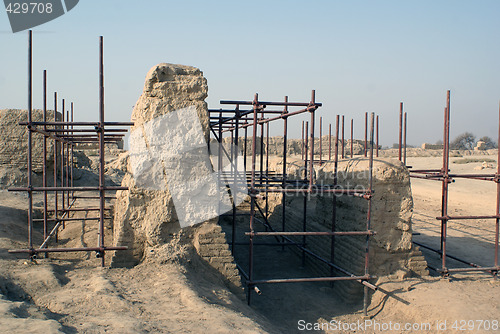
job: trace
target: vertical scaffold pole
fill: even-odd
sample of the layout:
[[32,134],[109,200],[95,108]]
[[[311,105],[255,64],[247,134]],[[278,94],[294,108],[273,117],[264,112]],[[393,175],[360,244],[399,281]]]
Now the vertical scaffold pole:
[[[255,178],[256,156],[256,145],[258,118],[257,114],[259,109],[258,100],[258,94],[255,94],[253,104],[253,122],[252,155],[252,160],[250,194],[250,216],[249,227],[250,231],[249,242],[249,270],[248,275],[250,283],[253,279],[253,273],[254,235],[253,236],[254,230],[255,202],[257,193],[255,187]],[[247,284],[247,301],[250,305],[253,286]]]
[[[284,122],[283,141],[283,167],[282,172],[283,176],[282,183],[282,188],[286,190],[287,184],[286,186],[287,174],[287,144],[288,122],[288,117],[283,117]],[[282,192],[282,231],[284,232],[286,228],[285,223],[286,225],[286,192]],[[288,112],[288,96],[285,96],[285,104],[283,112],[285,116]],[[283,236],[281,239],[283,244],[285,243],[285,239]],[[302,125],[302,138],[303,136],[303,130],[304,130]],[[281,249],[284,250],[284,244]]]
[[[58,158],[58,141],[54,139],[54,157],[53,176],[53,180],[54,188],[58,189],[57,188],[57,180]],[[54,213],[55,223],[57,226],[58,222],[58,192],[56,189],[54,192]],[[58,105],[57,102],[58,101],[57,92],[54,92],[54,122],[57,122]],[[57,228],[55,234],[55,241],[57,244],[58,240],[58,234],[59,228]],[[53,135],[57,136],[57,132]]]
[[99,239],[99,243],[101,262],[103,268],[105,265],[105,253],[104,249],[105,245],[104,224],[105,196],[105,192],[104,188],[105,184],[104,176],[105,162],[104,123],[104,74],[103,51],[103,37],[100,35],[99,56],[99,189]]
[[351,154],[350,156],[352,160],[353,157],[353,119],[351,119],[351,142],[350,144]]
[[329,125],[329,135],[328,139],[329,143],[329,159],[327,160],[331,161],[331,150],[332,138],[331,129],[332,131],[331,122]]
[[[70,186],[73,187],[74,185],[74,170],[73,172],[74,166],[74,143],[71,143],[71,182]],[[74,106],[72,101],[71,106],[71,121],[73,124],[74,120]],[[72,201],[74,198],[74,191],[72,191],[71,193]],[[72,125],[71,126],[72,131],[74,127],[73,125]],[[73,133],[75,132],[71,132],[71,135],[75,134]]]
[[[28,135],[28,155],[27,159],[28,203],[28,240],[30,252],[33,250],[33,202],[32,179],[32,86],[33,82],[32,77],[32,30],[29,30],[28,65],[28,125],[27,129]],[[33,259],[35,255],[32,251],[29,256]]]
[[304,121],[302,121],[302,133],[301,150],[302,160],[304,160],[305,147],[304,142]]
[[[238,150],[239,128],[239,122],[240,116],[239,105],[236,105],[235,114],[235,131],[234,140],[235,152],[233,160],[231,165],[234,169],[233,179],[234,187],[239,187],[238,182]],[[232,244],[231,251],[234,256],[235,243],[236,241],[236,203],[238,203],[237,198],[238,194],[236,191],[233,195],[233,208],[232,227],[232,231],[231,242]],[[219,125],[222,129],[222,123],[219,123]]]
[[[335,145],[334,158],[334,180],[333,185],[335,189],[338,181],[337,177],[338,167],[338,148],[339,126],[339,115],[336,115]],[[332,193],[332,220],[331,231],[334,232],[336,231],[336,209],[337,195]],[[331,246],[330,261],[333,265],[335,257],[335,237],[333,234],[331,237]],[[333,267],[330,267],[330,276],[334,275]],[[333,282],[330,284],[333,285]]]
[[[46,190],[43,193],[44,202],[43,225],[43,231],[44,241],[48,235],[48,220],[47,222],[48,216],[48,195]],[[48,136],[44,135],[43,142],[43,179],[42,183],[44,188],[47,187],[47,137]],[[43,72],[43,123],[47,122],[47,72],[45,69]],[[46,133],[47,127],[45,123],[43,128]],[[49,253],[45,253],[46,259]]]
[[[368,193],[369,193],[367,213],[366,226],[366,230],[370,232],[371,226],[372,197],[373,183],[373,179],[374,143],[374,113],[371,113],[370,130],[370,147],[369,164],[369,168]],[[366,237],[365,258],[365,275],[368,276],[369,274],[369,260],[370,236],[368,233]],[[364,287],[364,294],[363,313],[366,318],[367,314],[369,299],[369,292],[368,287],[366,284]]]
[[407,147],[407,142],[406,144],[407,136],[407,114],[408,113],[404,112],[404,132],[403,143],[404,147],[403,158],[404,165],[406,166]]
[[379,117],[377,114],[376,119],[376,151],[376,157],[379,157]]
[[[64,171],[65,165],[65,146],[66,146],[64,142],[61,142],[60,148],[61,150],[61,162],[60,171],[61,187],[65,187],[65,175]],[[62,197],[62,213],[64,216],[66,207],[65,204],[65,191],[63,190],[61,191]],[[62,108],[61,112],[62,116],[62,121],[60,122],[64,123],[65,121],[65,99],[62,99]],[[65,229],[65,222],[63,219],[62,224],[62,228]],[[63,125],[61,125],[60,129],[64,129],[66,127]],[[61,133],[64,134],[64,132]]]
[[400,102],[399,122],[399,132],[398,153],[398,157],[399,161],[402,161],[402,139],[403,113],[403,102]]
[[[310,109],[309,108],[310,116],[311,127],[310,134],[310,161],[309,184],[308,189],[310,190],[305,194],[304,199],[304,209],[303,228],[303,232],[307,232],[307,203],[309,199],[311,190],[312,192],[314,173],[314,143],[315,137],[314,139],[315,121],[315,108],[313,107],[315,104],[315,90],[312,90],[311,96]],[[306,236],[304,234],[302,237],[302,242],[304,249],[307,245],[306,240]],[[302,255],[302,266],[305,266],[305,250],[303,250]]]
[[443,167],[442,171],[443,175],[442,186],[442,210],[441,215],[443,218],[441,221],[441,240],[442,274],[444,278],[448,275],[446,265],[446,247],[447,231],[448,196],[448,189],[450,180],[449,173],[449,142],[450,120],[450,90],[448,90],[447,95],[445,113],[444,129],[443,154]]
[[[497,185],[496,186],[497,190],[496,199],[496,216],[497,214],[495,229],[495,249],[494,262],[494,266],[498,268],[499,264],[499,245],[500,223],[500,219],[497,217],[500,216],[500,148],[497,148],[497,162],[496,181]],[[499,105],[499,116],[498,139],[500,144],[500,103]],[[496,271],[494,275],[495,281],[498,277],[498,271]]]
[[368,112],[365,112],[365,133],[364,150],[364,156],[367,157],[368,149],[367,144],[368,138]]
[[[265,221],[268,222],[269,216],[269,204],[268,200],[269,194],[268,192],[269,188],[269,132],[270,122],[266,122],[266,166],[265,175],[266,179],[265,186]],[[266,229],[267,231],[267,226]]]
[[[66,179],[66,187],[70,188],[70,163],[71,159],[70,156],[70,151],[71,141],[67,141],[69,142],[66,145],[66,169],[65,173]],[[68,209],[70,208],[70,192],[68,189],[66,196],[66,205]],[[66,112],[66,116],[67,122],[70,122],[70,117],[69,108]],[[68,131],[70,128],[69,124],[64,126]],[[69,210],[67,215],[69,218]],[[69,134],[69,131],[65,133]]]
[[344,145],[345,141],[344,136],[344,127],[345,121],[344,123],[345,117],[346,116],[342,115],[342,128],[341,132],[342,136],[341,145],[341,156],[343,160],[345,157],[345,150]]
[[320,124],[319,133],[320,131],[319,148],[320,152],[319,153],[319,160],[320,166],[322,163],[322,117],[320,117]]

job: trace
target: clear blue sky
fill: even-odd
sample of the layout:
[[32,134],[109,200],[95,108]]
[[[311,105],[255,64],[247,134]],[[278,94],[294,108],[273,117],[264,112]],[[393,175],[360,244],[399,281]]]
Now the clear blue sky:
[[[219,99],[251,99],[256,91],[263,100],[280,100],[287,94],[292,101],[309,100],[311,88],[317,90],[317,100],[325,104],[320,113],[324,117],[325,131],[337,112],[355,120],[355,137],[361,137],[365,111],[374,111],[381,116],[381,143],[388,146],[397,141],[398,103],[403,100],[409,118],[408,143],[418,145],[424,142],[434,142],[442,137],[442,121],[446,90],[452,90],[452,137],[468,130],[479,136],[488,135],[496,140],[500,94],[500,1],[438,1],[159,1],[81,0],[77,7],[62,17],[34,29],[34,107],[41,107],[42,70],[48,69],[50,92],[57,90],[62,97],[75,102],[78,120],[97,120],[98,110],[98,36],[103,35],[105,40],[106,110],[108,120],[129,121],[132,108],[142,91],[145,74],[154,65],[161,62],[179,63],[199,67],[208,79],[209,88],[208,107],[217,108]],[[0,108],[27,108],[27,32],[12,34],[5,10],[0,8]],[[299,118],[291,135],[300,136]]]

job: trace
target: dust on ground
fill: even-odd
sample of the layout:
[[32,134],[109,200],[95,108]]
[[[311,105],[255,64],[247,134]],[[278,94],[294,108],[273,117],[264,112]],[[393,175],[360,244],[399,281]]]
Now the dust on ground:
[[[402,279],[398,276],[378,279],[377,284],[399,299],[392,298],[381,292],[374,292],[369,310],[370,318],[366,324],[361,312],[362,301],[346,301],[338,298],[329,284],[311,283],[268,285],[260,287],[262,296],[253,295],[251,307],[231,293],[219,276],[189,249],[165,247],[149,248],[146,260],[134,268],[99,268],[100,260],[91,253],[52,254],[49,259],[39,258],[35,264],[27,261],[25,256],[8,254],[7,249],[26,248],[26,196],[0,191],[0,326],[2,332],[19,333],[41,332],[52,333],[197,333],[201,332],[216,333],[286,333],[301,332],[301,324],[327,323],[331,326],[322,325],[324,332],[339,333],[366,332],[384,332],[385,326],[408,323],[414,326],[412,330],[396,330],[391,332],[417,333],[430,332],[458,333],[463,321],[475,320],[473,332],[494,332],[491,322],[500,320],[499,284],[483,273],[456,274],[450,279],[441,279],[435,272],[427,277]],[[494,225],[493,220],[449,222],[449,252],[481,265],[492,265]],[[411,179],[415,205],[413,221],[416,241],[438,247],[440,226],[435,218],[440,215],[441,192],[439,182]],[[459,180],[450,186],[450,213],[460,215],[493,214],[495,207],[495,182]],[[300,259],[292,252],[275,248],[256,255],[268,261],[259,261],[262,270],[274,274],[308,276],[308,268],[300,267]],[[95,222],[69,224],[59,235],[60,246],[75,247],[95,244],[97,238]],[[408,157],[408,164],[418,168],[439,168],[442,160],[438,157]],[[462,164],[450,164],[452,172],[493,173],[492,169],[474,170],[481,162]],[[430,266],[439,266],[439,256],[422,249]],[[478,328],[480,320],[489,321],[489,331],[482,322],[483,330]],[[38,226],[34,235],[36,242],[42,241]],[[439,332],[437,326],[444,324],[448,330]],[[471,323],[465,322],[466,331]],[[450,266],[459,265],[451,261]]]

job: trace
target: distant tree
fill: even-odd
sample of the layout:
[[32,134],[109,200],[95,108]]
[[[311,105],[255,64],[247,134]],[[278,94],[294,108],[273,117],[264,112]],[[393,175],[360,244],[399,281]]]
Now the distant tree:
[[488,136],[484,136],[480,138],[479,141],[481,141],[485,142],[486,149],[492,149],[497,148],[497,143],[496,143]]
[[476,139],[476,138],[473,134],[469,132],[464,132],[466,133],[461,134],[454,139],[450,144],[450,148],[452,149],[461,150],[473,150],[475,145]]
[[435,144],[436,145],[443,145],[443,141],[440,139],[441,140],[437,140]]

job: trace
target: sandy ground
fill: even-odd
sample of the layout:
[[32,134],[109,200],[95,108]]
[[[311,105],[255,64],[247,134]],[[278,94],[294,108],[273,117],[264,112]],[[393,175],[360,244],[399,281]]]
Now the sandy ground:
[[[26,197],[0,191],[0,327],[4,333],[201,333],[263,333],[326,332],[330,333],[377,332],[408,333],[462,333],[464,329],[469,332],[500,332],[498,325],[500,318],[500,285],[487,274],[473,273],[454,275],[449,279],[442,279],[431,271],[431,276],[401,280],[396,277],[380,279],[378,284],[401,301],[380,292],[374,293],[370,307],[370,319],[364,319],[361,314],[361,301],[348,302],[339,299],[328,284],[287,284],[261,286],[262,296],[253,296],[251,307],[230,293],[216,273],[201,260],[185,249],[155,248],[151,249],[146,261],[131,269],[99,268],[100,260],[90,253],[52,255],[50,259],[38,259],[36,263],[30,263],[24,256],[7,254],[8,249],[26,247]],[[449,223],[449,252],[481,265],[490,265],[493,257],[494,225],[491,221]],[[415,202],[414,219],[415,240],[433,246],[438,246],[440,227],[435,219],[440,210],[440,182],[412,179],[412,188]],[[485,181],[459,180],[450,186],[450,214],[493,214],[495,207],[495,183]],[[291,252],[274,249],[258,256],[268,258],[262,270],[279,272],[284,270],[298,277],[307,275],[307,268],[301,268],[299,259]],[[95,244],[96,232],[95,223],[71,223],[60,235],[61,245],[74,247]],[[411,158],[407,162],[417,168],[440,168],[440,157]],[[492,173],[492,169],[478,171],[473,169],[482,163],[452,164],[451,168],[453,172]],[[424,251],[426,258],[431,266],[438,266],[440,259],[436,254]],[[303,331],[299,329],[322,324],[323,331]],[[34,238],[39,243],[41,236],[37,231]],[[410,330],[403,329],[407,323],[414,327]],[[450,267],[458,266],[457,262],[450,262]]]
[[[379,315],[382,319],[418,323],[432,323],[431,332],[441,332],[458,333],[466,331],[476,333],[500,332],[497,327],[488,329],[488,322],[479,327],[482,321],[496,321],[500,320],[499,282],[492,279],[491,275],[483,273],[469,273],[455,274],[449,279],[440,279],[436,272],[431,271],[431,277],[408,280],[402,283],[389,282],[380,285],[387,289],[397,291],[399,296],[408,301],[411,305],[404,305],[388,298]],[[447,245],[450,254],[482,266],[493,266],[495,225],[494,220],[461,221],[449,221]],[[413,228],[415,233],[414,240],[435,248],[440,248],[440,223],[435,218],[441,215],[441,183],[437,181],[411,179],[414,202]],[[495,182],[458,179],[450,185],[449,202],[449,215],[495,215],[496,187]],[[406,163],[417,169],[439,169],[442,164],[442,157],[410,157]],[[494,169],[476,170],[481,162],[458,164],[452,162],[464,159],[459,157],[450,159],[450,170],[455,173],[495,173]],[[421,249],[430,265],[440,269],[441,258],[435,253]],[[460,268],[468,266],[450,259],[447,263],[449,268]],[[442,328],[445,320],[447,331],[437,331],[437,321]],[[372,305],[374,305],[382,295],[376,293]],[[486,158],[497,160],[494,155]]]
[[[152,248],[146,261],[131,269],[120,268],[114,269],[99,267],[100,261],[91,253],[52,254],[50,259],[39,258],[35,263],[28,262],[25,256],[7,254],[8,249],[25,248],[26,222],[25,198],[2,191],[0,195],[1,200],[0,215],[0,327],[3,333],[29,333],[33,332],[59,333],[188,333],[210,332],[225,333],[241,332],[246,333],[277,332],[265,319],[231,293],[224,285],[220,277],[207,265],[191,254],[184,254],[182,249]],[[59,235],[60,244],[70,248],[96,244],[96,223],[77,223],[68,225]],[[40,242],[40,233],[34,233],[35,241]]]

